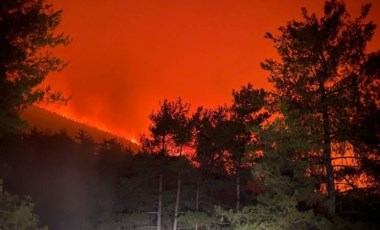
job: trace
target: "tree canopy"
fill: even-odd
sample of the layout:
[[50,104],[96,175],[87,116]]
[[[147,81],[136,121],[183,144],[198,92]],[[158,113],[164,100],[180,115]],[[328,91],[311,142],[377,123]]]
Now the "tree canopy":
[[[334,215],[336,211],[336,186],[335,181],[337,177],[334,171],[334,158],[343,155],[346,150],[339,152],[337,146],[341,147],[348,143],[355,145],[355,156],[366,158],[375,153],[370,151],[364,152],[360,149],[359,138],[363,145],[370,144],[360,137],[359,120],[364,119],[363,124],[371,120],[366,111],[371,108],[375,114],[379,109],[379,91],[375,89],[379,81],[378,67],[369,64],[379,60],[379,51],[367,53],[366,46],[373,36],[376,26],[371,22],[365,21],[371,7],[368,3],[362,7],[360,14],[357,18],[351,19],[343,1],[332,0],[326,2],[324,8],[324,15],[318,19],[315,14],[309,14],[306,9],[302,9],[302,20],[298,21],[294,20],[290,21],[279,29],[279,35],[266,34],[267,38],[271,39],[280,57],[280,62],[269,58],[261,66],[270,73],[269,80],[275,87],[275,93],[281,108],[285,108],[287,113],[297,120],[298,125],[306,127],[310,131],[306,134],[314,144],[318,144],[319,148],[308,154],[314,158],[320,158],[315,164],[321,165],[325,176],[325,180],[328,196],[328,208],[330,215]],[[373,130],[365,134],[377,136]]]
[[51,48],[61,45],[65,45],[69,43],[70,39],[62,33],[57,33],[55,30],[60,22],[62,10],[53,10],[53,6],[49,4],[44,0],[2,0],[0,10],[0,135],[8,131],[15,131],[20,127],[21,123],[19,116],[20,113],[25,107],[42,100],[52,101],[56,101],[64,99],[58,92],[54,92],[48,87],[44,88],[38,87],[41,83],[51,71],[60,71],[67,64],[52,54]]

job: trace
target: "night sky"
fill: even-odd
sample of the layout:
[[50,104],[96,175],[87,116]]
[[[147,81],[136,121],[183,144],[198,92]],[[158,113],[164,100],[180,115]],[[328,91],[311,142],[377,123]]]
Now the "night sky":
[[[166,98],[175,99],[180,96],[194,108],[200,105],[211,108],[231,101],[231,91],[249,82],[256,87],[268,88],[267,75],[260,67],[260,62],[267,58],[275,58],[276,54],[271,42],[263,37],[265,32],[276,33],[277,28],[290,20],[300,18],[301,6],[321,16],[324,0],[293,0],[289,1],[271,0],[260,1],[256,0],[99,0],[51,0],[56,9],[63,9],[62,22],[57,32],[63,31],[74,40],[69,46],[56,49],[56,54],[71,64],[60,74],[51,74],[47,80],[54,90],[60,90],[66,95],[73,95],[67,107],[49,106],[49,109],[76,120],[116,133],[129,139],[133,138],[138,139],[138,135],[147,131],[149,125],[148,114],[153,110],[158,110],[158,102]],[[355,16],[359,14],[361,4],[369,2],[362,0],[346,1],[349,12]],[[373,5],[369,18],[380,25],[380,1],[373,0]],[[380,33],[377,32],[368,49],[373,50],[380,48]]]

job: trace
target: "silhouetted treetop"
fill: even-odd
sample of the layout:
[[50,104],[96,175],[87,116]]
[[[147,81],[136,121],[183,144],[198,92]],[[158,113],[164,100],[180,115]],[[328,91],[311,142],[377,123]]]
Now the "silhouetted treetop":
[[5,131],[11,131],[16,129],[20,123],[19,114],[25,107],[33,103],[44,99],[48,102],[53,101],[64,101],[62,96],[58,93],[51,91],[50,87],[42,88],[37,87],[51,71],[59,71],[67,64],[52,54],[51,48],[60,45],[65,45],[69,43],[69,38],[62,33],[58,35],[55,31],[60,22],[62,11],[53,9],[51,5],[44,0],[2,0],[0,4],[0,134]]

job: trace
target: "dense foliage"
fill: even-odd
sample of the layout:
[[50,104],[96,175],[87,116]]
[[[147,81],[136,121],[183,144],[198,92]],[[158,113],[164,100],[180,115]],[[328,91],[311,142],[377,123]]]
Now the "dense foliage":
[[[366,174],[372,174],[371,170],[367,171],[359,166],[369,158],[379,160],[378,149],[378,125],[373,124],[377,118],[371,116],[379,112],[379,67],[372,66],[375,63],[379,64],[380,51],[370,53],[366,52],[366,46],[373,36],[376,26],[371,22],[364,22],[372,5],[367,4],[363,6],[357,18],[351,19],[342,1],[334,0],[325,3],[323,16],[319,19],[313,14],[309,14],[306,9],[302,10],[302,21],[291,21],[279,28],[279,35],[274,36],[269,33],[265,36],[272,40],[281,60],[268,59],[261,66],[270,72],[269,81],[274,84],[278,110],[297,125],[307,129],[304,138],[309,140],[314,147],[313,151],[308,151],[311,167],[323,174],[328,196],[326,207],[330,215],[334,216],[336,212],[336,181],[345,180],[353,170],[360,171]],[[355,160],[351,165],[338,167],[350,150]],[[374,125],[369,129],[368,124]],[[373,167],[379,167],[378,163]]]
[[47,230],[47,227],[40,228],[38,218],[34,212],[33,207],[34,209],[34,204],[27,197],[22,199],[15,195],[10,194],[2,189],[2,182],[0,179],[0,228],[10,230]]
[[48,101],[62,101],[63,97],[59,93],[51,91],[49,87],[43,88],[39,87],[41,83],[51,71],[59,71],[65,66],[64,62],[52,54],[51,49],[56,46],[61,45],[65,45],[69,43],[68,37],[63,34],[56,34],[54,30],[59,25],[61,16],[61,11],[54,10],[50,4],[47,4],[45,0],[2,0],[0,3],[0,136],[5,132],[14,131],[20,128],[22,123],[19,117],[20,113],[25,107],[30,105],[35,102],[45,99]]

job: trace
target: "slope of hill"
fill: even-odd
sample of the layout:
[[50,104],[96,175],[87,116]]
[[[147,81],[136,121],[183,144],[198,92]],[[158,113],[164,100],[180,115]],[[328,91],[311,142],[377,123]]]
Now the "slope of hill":
[[31,106],[25,110],[21,116],[28,124],[27,131],[34,127],[35,127],[39,130],[48,130],[54,132],[62,130],[66,130],[70,136],[74,137],[77,131],[81,129],[86,131],[97,143],[101,142],[105,139],[111,139],[115,138],[125,147],[130,149],[136,153],[139,148],[139,146],[135,143],[123,137],[118,136],[109,132],[76,121],[55,113],[49,111],[36,106]]

